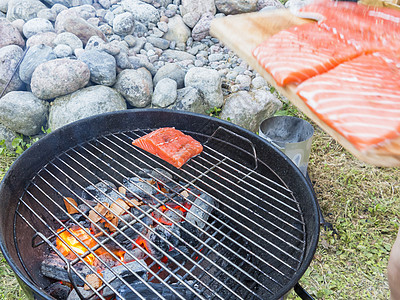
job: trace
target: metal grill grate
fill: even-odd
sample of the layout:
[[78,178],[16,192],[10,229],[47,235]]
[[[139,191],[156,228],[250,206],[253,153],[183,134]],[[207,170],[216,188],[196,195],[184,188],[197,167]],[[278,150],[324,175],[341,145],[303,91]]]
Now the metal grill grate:
[[[305,249],[305,227],[302,213],[294,196],[281,179],[262,162],[258,160],[250,142],[235,135],[234,138],[218,138],[218,134],[207,136],[191,132],[186,133],[203,142],[204,150],[200,155],[192,159],[180,170],[173,168],[163,161],[131,145],[132,140],[152,131],[149,129],[109,134],[78,145],[61,154],[43,167],[31,181],[20,198],[16,215],[14,227],[26,227],[26,231],[32,234],[32,248],[43,248],[43,253],[55,251],[64,264],[70,281],[76,289],[77,280],[83,281],[100,299],[106,299],[105,292],[106,288],[119,299],[136,297],[144,300],[143,288],[155,298],[167,299],[164,290],[180,300],[189,297],[203,299],[264,299],[273,297],[289,282],[301,264]],[[157,173],[162,176],[161,169],[173,175],[173,182],[177,189],[172,192],[156,191],[163,196],[158,197],[138,185],[139,191],[148,194],[154,203],[145,207],[134,204],[136,214],[120,206],[133,219],[128,221],[119,216],[119,228],[103,217],[105,223],[109,223],[117,231],[110,233],[100,226],[97,234],[84,227],[81,220],[69,214],[65,208],[63,199],[69,195],[80,203],[89,202],[82,195],[89,192],[86,187],[102,182],[106,185],[110,182],[124,187],[132,194],[138,197],[137,192],[124,185],[124,181],[133,176],[144,176],[157,180]],[[151,213],[167,203],[178,203],[175,196],[183,191],[199,200],[194,190],[204,193],[213,199],[212,210],[204,228],[183,218],[191,226],[184,226],[182,222],[176,222],[173,217],[164,216],[173,226],[163,226]],[[97,243],[82,253],[75,252],[76,258],[72,260],[66,259],[55,246],[55,240],[65,230],[83,244],[81,238],[72,230],[78,226]],[[121,239],[137,247],[141,247],[131,235],[138,235],[163,255],[163,260],[147,252],[143,259],[134,259],[138,267],[145,271],[146,276],[132,269],[129,263],[121,260],[112,250],[116,247],[127,252],[131,250]],[[98,252],[101,247],[130,274],[129,280],[116,271]],[[78,265],[83,265],[103,281],[101,287],[94,287],[85,277]],[[102,270],[107,269],[112,277],[105,278],[97,273],[98,269],[84,259],[89,255],[95,257]],[[168,245],[169,250],[150,239],[137,228],[143,226],[164,245]],[[159,226],[189,251],[184,251],[172,243],[170,238],[158,231]],[[209,214],[207,210],[189,197],[186,201],[202,213]],[[96,192],[112,201],[116,200],[99,188]],[[18,250],[19,232],[14,229],[14,236]],[[78,209],[84,219],[88,220],[87,214]],[[148,218],[158,227],[148,226]],[[116,287],[115,282],[121,282],[123,287]],[[23,265],[24,255],[18,254]],[[180,257],[172,256],[171,249]],[[91,201],[102,202],[96,198]],[[25,266],[27,273],[32,272]]]

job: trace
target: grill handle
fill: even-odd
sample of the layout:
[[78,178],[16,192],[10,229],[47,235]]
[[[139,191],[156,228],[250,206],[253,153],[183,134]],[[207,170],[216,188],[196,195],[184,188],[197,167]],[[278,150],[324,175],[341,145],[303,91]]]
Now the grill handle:
[[212,133],[212,134],[207,140],[204,144],[207,144],[210,140],[214,139],[218,140],[219,139],[214,136],[216,135],[218,131],[224,131],[244,141],[249,144],[252,149],[255,166],[253,170],[256,170],[258,166],[257,159],[257,155],[255,147],[253,143],[248,139],[224,127],[220,126]]
[[295,287],[294,285],[294,290],[299,297],[303,300],[314,300],[314,298],[306,291],[305,291],[303,287],[301,287],[299,283],[296,283]]

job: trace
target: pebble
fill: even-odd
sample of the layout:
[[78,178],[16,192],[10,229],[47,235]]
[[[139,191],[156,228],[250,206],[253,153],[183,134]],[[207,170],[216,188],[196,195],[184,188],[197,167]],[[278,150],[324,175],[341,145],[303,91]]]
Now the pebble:
[[133,16],[130,12],[127,12],[120,14],[115,17],[112,22],[113,24],[113,30],[115,34],[124,36],[129,35],[133,32],[134,28],[134,21]]

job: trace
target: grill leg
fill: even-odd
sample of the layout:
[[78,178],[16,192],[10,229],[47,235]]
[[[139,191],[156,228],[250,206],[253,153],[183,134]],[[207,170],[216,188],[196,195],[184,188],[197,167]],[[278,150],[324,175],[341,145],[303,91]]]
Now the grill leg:
[[294,290],[299,297],[303,300],[314,300],[314,298],[309,294],[297,283],[294,287]]

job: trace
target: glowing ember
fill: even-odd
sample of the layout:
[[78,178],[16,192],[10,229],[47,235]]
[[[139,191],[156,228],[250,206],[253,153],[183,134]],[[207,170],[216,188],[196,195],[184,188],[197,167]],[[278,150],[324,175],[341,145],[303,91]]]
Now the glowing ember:
[[[83,228],[71,228],[70,231],[74,234],[72,234],[67,231],[59,232],[63,229],[58,229],[59,234],[59,238],[56,239],[56,245],[58,250],[67,258],[71,260],[75,259],[76,257],[75,253],[69,248],[71,248],[80,256],[87,252],[89,249],[94,247],[97,243],[90,235],[85,232]],[[96,260],[95,256],[93,254],[89,254],[83,259],[91,265],[94,265]],[[125,252],[121,250],[116,250],[112,252],[122,261],[124,256]],[[98,248],[95,252],[98,256],[104,254],[108,252],[102,248]],[[111,256],[110,254],[110,258],[116,260]]]

